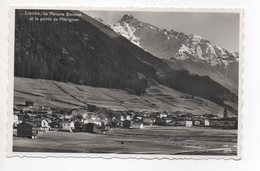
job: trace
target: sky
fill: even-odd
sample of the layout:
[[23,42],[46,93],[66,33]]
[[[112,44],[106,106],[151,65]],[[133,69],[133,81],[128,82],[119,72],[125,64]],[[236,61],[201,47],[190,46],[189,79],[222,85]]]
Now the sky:
[[83,12],[93,17],[102,18],[106,23],[111,24],[117,22],[125,14],[133,15],[133,17],[139,20],[144,22],[149,23],[160,28],[164,28],[169,30],[173,29],[173,30],[187,34],[195,34],[200,36],[210,41],[215,44],[232,52],[239,51],[239,24],[239,13],[221,13],[183,12],[158,12],[136,11],[85,11]]

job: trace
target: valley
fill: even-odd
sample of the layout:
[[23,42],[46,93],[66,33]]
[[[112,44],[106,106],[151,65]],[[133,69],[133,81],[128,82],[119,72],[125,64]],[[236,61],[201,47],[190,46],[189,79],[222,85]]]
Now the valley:
[[[106,23],[101,19],[89,16],[86,12],[75,10],[51,10],[17,9],[15,13],[15,29],[13,111],[13,152],[47,152],[80,153],[144,154],[179,155],[223,155],[234,156],[238,154],[237,148],[238,142],[239,118],[238,114],[239,98],[238,82],[239,78],[239,54],[228,50],[213,43],[198,35],[179,32],[158,27],[152,24],[141,21],[131,15],[125,14],[115,23]],[[30,14],[48,19],[40,21],[29,18]],[[59,19],[53,14],[59,14],[67,19]]]

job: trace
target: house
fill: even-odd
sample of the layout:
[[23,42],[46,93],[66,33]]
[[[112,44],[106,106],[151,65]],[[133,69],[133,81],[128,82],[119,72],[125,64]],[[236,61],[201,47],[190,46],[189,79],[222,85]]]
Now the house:
[[219,119],[213,119],[209,120],[209,126],[212,127],[217,127],[225,129],[237,129],[237,125],[238,123],[237,118],[221,118]]
[[45,119],[33,119],[27,122],[33,125],[37,128],[38,128],[43,131],[47,131],[51,129],[50,128],[48,121]]
[[210,123],[208,119],[205,119],[204,122],[204,126],[210,126]]
[[60,126],[60,122],[61,124],[62,120],[58,118],[54,119],[50,124],[50,127],[53,128],[59,128]]
[[165,117],[161,118],[158,119],[158,117],[155,122],[155,124],[163,126],[174,126],[175,124],[175,119],[173,118],[168,117]]
[[19,123],[19,119],[17,115],[12,115],[14,116],[13,121],[13,127],[17,127],[17,126],[20,122]]
[[202,120],[198,119],[194,120],[193,121],[193,125],[196,126],[202,126],[203,125]]
[[125,118],[127,120],[131,120],[131,115],[126,115]]
[[218,119],[213,119],[209,120],[209,126],[213,127],[217,127],[225,129],[237,129],[238,122],[237,118],[222,118]]
[[74,124],[74,132],[81,132],[82,131],[83,123],[78,121],[77,120]]
[[238,124],[238,120],[237,117],[233,117],[229,118],[228,116],[228,112],[226,108],[225,108],[223,112],[223,118],[220,119],[220,126],[225,129],[237,129]]
[[124,121],[125,119],[125,118],[122,114],[120,117],[120,121]]
[[35,127],[32,124],[24,122],[23,122],[17,125],[17,136],[20,137],[35,138],[36,138],[36,137],[38,133],[38,132],[33,129]]
[[44,119],[43,119],[40,121],[41,127],[40,126],[41,130],[48,131],[50,130],[50,128],[48,120]]
[[184,126],[189,127],[193,126],[193,123],[192,118],[184,116],[179,116],[181,117],[177,117],[176,120],[177,120],[176,123],[177,126]]
[[168,116],[167,112],[165,110],[164,112],[159,114],[159,118],[161,118],[161,119]]
[[185,126],[188,127],[189,127],[193,126],[193,124],[192,120],[186,120],[185,122]]
[[200,127],[205,126],[209,126],[209,120],[201,117],[199,118],[194,118],[193,121],[193,125],[196,126],[202,126]]
[[165,120],[165,125],[168,126],[174,126],[176,123],[176,119],[171,117],[167,117],[162,119]]
[[146,125],[150,125],[154,123],[156,121],[152,118],[143,118],[143,124]]
[[210,119],[209,122],[209,126],[212,127],[220,127],[221,126],[220,123],[220,119]]
[[186,126],[186,121],[184,120],[177,120],[176,122],[176,126]]
[[88,124],[83,124],[82,129],[83,132],[96,133],[100,133],[101,131],[100,127],[94,123],[86,123]]
[[133,121],[137,123],[143,122],[143,116],[142,116],[138,114],[133,117]]
[[25,104],[27,107],[33,107],[34,106],[34,102],[32,101],[26,101]]
[[70,121],[63,121],[62,123],[61,121],[61,126],[60,130],[64,131],[73,132],[74,128],[74,122]]
[[111,123],[112,127],[116,128],[114,127],[121,127],[121,121],[112,121],[112,125]]
[[221,118],[219,122],[220,122],[220,127],[226,129],[237,129],[238,122],[237,118]]

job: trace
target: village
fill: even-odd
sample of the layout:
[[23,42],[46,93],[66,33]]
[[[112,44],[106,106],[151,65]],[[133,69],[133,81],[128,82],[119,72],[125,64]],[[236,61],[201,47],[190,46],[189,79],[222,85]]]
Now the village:
[[42,132],[57,131],[69,132],[73,133],[78,132],[85,132],[99,134],[105,134],[114,128],[131,129],[144,129],[152,127],[202,127],[210,129],[214,128],[217,129],[237,129],[238,121],[237,117],[229,117],[227,109],[223,109],[223,118],[213,114],[204,114],[196,115],[179,111],[170,112],[164,111],[163,112],[139,111],[116,111],[104,108],[100,108],[94,105],[89,105],[85,108],[65,110],[55,109],[48,106],[37,106],[31,101],[27,101],[23,104],[15,105],[13,110],[14,114],[13,127],[16,131],[15,136],[20,137],[37,138],[37,135]]

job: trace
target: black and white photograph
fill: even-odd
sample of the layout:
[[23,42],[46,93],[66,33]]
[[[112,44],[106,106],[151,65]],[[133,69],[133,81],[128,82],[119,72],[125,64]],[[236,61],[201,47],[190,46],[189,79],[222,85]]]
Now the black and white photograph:
[[115,156],[127,154],[138,156],[142,155],[197,156],[239,156],[240,152],[240,69],[239,65],[241,60],[241,11],[235,10],[226,11],[164,10],[130,10],[66,9],[20,9],[14,9],[13,72],[12,149],[14,153],[30,153],[111,154]]

